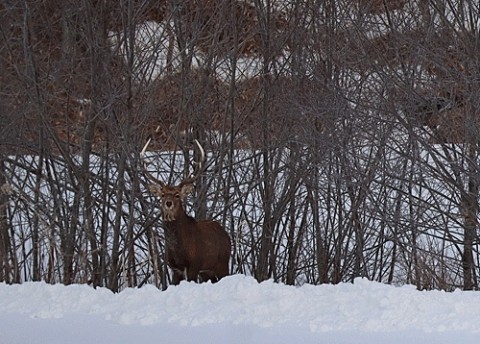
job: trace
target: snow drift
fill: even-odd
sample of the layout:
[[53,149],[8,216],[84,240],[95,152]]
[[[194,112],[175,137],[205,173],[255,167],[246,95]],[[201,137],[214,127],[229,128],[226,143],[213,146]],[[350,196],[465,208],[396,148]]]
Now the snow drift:
[[93,289],[84,285],[48,285],[42,282],[11,285],[0,284],[0,343],[65,343],[82,343],[92,341],[106,343],[157,342],[180,343],[227,342],[231,343],[260,342],[282,343],[297,342],[307,343],[322,342],[367,343],[385,341],[402,343],[420,340],[424,342],[477,342],[480,329],[480,293],[458,291],[451,293],[439,291],[418,291],[412,286],[394,287],[357,278],[354,284],[328,285],[292,287],[268,281],[259,284],[251,277],[237,275],[225,278],[217,284],[197,284],[184,282],[163,292],[152,286],[125,290],[117,295],[104,288]]

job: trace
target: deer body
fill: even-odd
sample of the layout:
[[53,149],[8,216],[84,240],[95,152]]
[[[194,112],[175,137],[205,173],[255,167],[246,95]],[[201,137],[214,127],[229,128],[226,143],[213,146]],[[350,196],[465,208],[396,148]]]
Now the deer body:
[[[183,180],[178,186],[167,185],[150,175],[150,179],[156,182],[148,186],[149,191],[160,198],[165,228],[166,261],[173,272],[172,284],[177,284],[184,280],[200,282],[209,281],[215,282],[229,274],[229,261],[231,249],[231,241],[226,231],[218,222],[211,220],[198,221],[186,214],[183,202],[193,189],[193,183],[197,177],[193,177]],[[204,157],[203,148],[197,143]],[[147,144],[142,152],[146,149]]]
[[181,280],[196,281],[205,281],[209,280],[215,282],[228,274],[228,265],[230,253],[230,240],[227,234],[221,226],[217,222],[209,220],[200,221],[196,221],[191,217],[185,214],[185,217],[174,221],[165,221],[166,251],[166,262],[173,271],[173,284],[178,284]]

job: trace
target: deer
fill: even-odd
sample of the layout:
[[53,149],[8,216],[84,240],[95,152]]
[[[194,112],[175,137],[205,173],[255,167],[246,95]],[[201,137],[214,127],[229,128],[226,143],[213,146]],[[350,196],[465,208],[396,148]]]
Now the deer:
[[205,153],[203,148],[196,139],[195,143],[201,153],[197,163],[197,173],[185,178],[177,185],[169,185],[154,177],[147,169],[144,156],[151,139],[150,137],[140,153],[143,164],[143,169],[150,182],[147,186],[149,192],[160,199],[160,206],[163,216],[165,239],[165,259],[172,272],[172,284],[177,285],[184,280],[196,282],[202,282],[211,281],[213,284],[229,274],[229,262],[231,250],[231,244],[230,237],[222,226],[216,221],[208,219],[198,221],[186,213],[184,203],[186,198],[193,190],[195,181],[199,178],[205,158]]

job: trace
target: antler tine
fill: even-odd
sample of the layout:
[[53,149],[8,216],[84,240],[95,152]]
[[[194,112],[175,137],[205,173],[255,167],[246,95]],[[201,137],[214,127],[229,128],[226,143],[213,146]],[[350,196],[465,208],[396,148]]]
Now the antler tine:
[[200,157],[198,161],[196,163],[198,167],[197,169],[197,173],[192,175],[186,179],[182,181],[180,185],[190,184],[196,181],[200,176],[203,171],[204,167],[203,165],[205,160],[205,152],[202,146],[197,139],[194,139],[195,143],[199,149],[200,153]]
[[145,154],[145,153],[152,139],[152,138],[153,137],[149,136],[146,143],[140,152],[140,156],[143,161]]
[[205,152],[202,146],[196,138],[195,140],[194,140],[201,153],[200,158],[197,164],[198,164],[198,171],[202,171],[203,169],[203,165],[205,161]]
[[[143,170],[147,177],[148,178],[155,183],[156,183],[162,186],[162,187],[165,186],[165,183],[153,176],[148,170],[146,164],[145,157],[145,153],[149,145],[152,140],[152,135],[150,135],[147,139],[147,141],[140,153],[140,157],[142,161],[142,166]],[[157,126],[155,132],[156,134],[160,130],[160,126]]]

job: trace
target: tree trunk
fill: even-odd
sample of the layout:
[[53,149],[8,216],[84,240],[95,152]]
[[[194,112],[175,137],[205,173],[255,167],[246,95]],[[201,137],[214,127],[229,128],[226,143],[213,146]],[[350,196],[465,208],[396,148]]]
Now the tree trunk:
[[462,256],[462,263],[464,284],[463,286],[464,290],[470,290],[477,289],[478,287],[477,277],[475,273],[475,265],[473,257],[473,244],[476,236],[477,226],[477,218],[479,210],[478,199],[479,186],[477,165],[475,164],[476,158],[473,144],[469,144],[468,153],[469,157],[468,162],[468,187],[467,191],[463,196],[462,205],[463,209],[462,210],[464,218],[464,248]]
[[0,282],[4,282],[11,283],[11,269],[8,252],[11,251],[10,244],[9,231],[10,233],[10,227],[8,219],[8,207],[10,187],[5,177],[5,163],[4,159],[0,158]]

